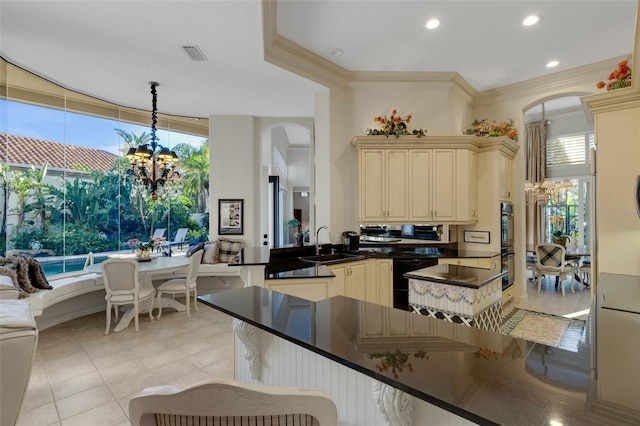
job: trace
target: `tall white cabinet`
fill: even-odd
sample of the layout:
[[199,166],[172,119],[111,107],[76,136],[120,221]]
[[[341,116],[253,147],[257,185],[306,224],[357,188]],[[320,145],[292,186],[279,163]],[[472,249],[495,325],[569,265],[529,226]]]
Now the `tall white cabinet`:
[[638,351],[640,347],[640,313],[640,293],[638,287],[640,276],[640,218],[635,205],[636,195],[634,185],[640,174],[640,93],[637,88],[615,90],[583,98],[593,114],[596,146],[596,178],[592,183],[592,189],[595,193],[595,206],[591,210],[595,215],[595,234],[592,240],[592,275],[595,279],[592,289],[602,296],[597,301],[597,306],[606,305],[619,310],[598,309],[596,319],[595,355],[597,383],[594,401],[595,409],[613,418],[618,417],[625,421],[637,422],[640,415],[638,400],[640,389]]

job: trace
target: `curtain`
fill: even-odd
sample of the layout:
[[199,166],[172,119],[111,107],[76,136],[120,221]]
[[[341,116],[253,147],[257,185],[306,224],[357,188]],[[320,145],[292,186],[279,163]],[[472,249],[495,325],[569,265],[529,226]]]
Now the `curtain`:
[[[526,125],[525,139],[526,153],[526,169],[525,176],[526,180],[532,184],[538,183],[544,181],[545,177],[546,161],[546,123],[543,121],[533,122]],[[544,238],[543,234],[544,228],[541,223],[543,215],[543,207],[534,201],[526,205],[525,220],[526,218],[526,252],[533,252],[536,245],[543,241]]]

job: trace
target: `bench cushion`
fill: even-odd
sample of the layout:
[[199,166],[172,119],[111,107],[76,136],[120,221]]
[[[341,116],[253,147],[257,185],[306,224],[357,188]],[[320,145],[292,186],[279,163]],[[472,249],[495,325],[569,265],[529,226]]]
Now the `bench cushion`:
[[41,290],[31,294],[23,300],[31,304],[34,312],[35,316],[41,315],[43,310],[49,306],[79,295],[98,290],[102,287],[96,285],[96,279],[90,274],[85,275],[67,277],[50,281],[49,283],[53,288],[50,290]]
[[213,264],[200,264],[198,272],[198,276],[240,276],[240,266],[236,265],[231,265],[224,263],[217,263]]

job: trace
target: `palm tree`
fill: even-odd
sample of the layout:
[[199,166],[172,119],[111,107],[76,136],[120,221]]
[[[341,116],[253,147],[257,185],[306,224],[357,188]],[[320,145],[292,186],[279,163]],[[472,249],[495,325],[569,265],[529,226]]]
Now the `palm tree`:
[[2,194],[2,216],[0,219],[0,235],[4,236],[6,233],[7,214],[8,206],[8,201],[10,193],[9,188],[9,174],[10,170],[7,164],[0,164],[0,182]]
[[191,199],[195,209],[194,213],[203,213],[208,210],[209,192],[209,141],[207,139],[202,141],[201,145],[198,149],[186,143],[177,144],[174,149],[180,158],[179,166],[182,172],[182,190],[184,195]]
[[[46,163],[39,169],[32,165],[29,170],[19,171],[15,171],[9,182],[9,189],[17,195],[17,202],[14,210],[18,217],[16,230],[19,230],[23,224],[27,213],[31,212],[35,212],[39,219],[41,227],[45,228],[46,212],[46,196],[49,188],[44,182],[47,173],[48,163]],[[31,203],[28,202],[30,196],[35,196],[35,200]]]

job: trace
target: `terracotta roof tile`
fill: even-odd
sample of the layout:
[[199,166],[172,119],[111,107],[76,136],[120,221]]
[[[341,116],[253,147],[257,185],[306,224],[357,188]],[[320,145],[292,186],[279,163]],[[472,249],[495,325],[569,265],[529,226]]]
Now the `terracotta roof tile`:
[[92,170],[105,172],[110,170],[115,162],[119,157],[111,153],[102,150],[27,137],[4,133],[0,133],[0,155],[4,161],[11,164],[42,165],[46,162],[52,167],[64,169],[74,168],[75,164]]

